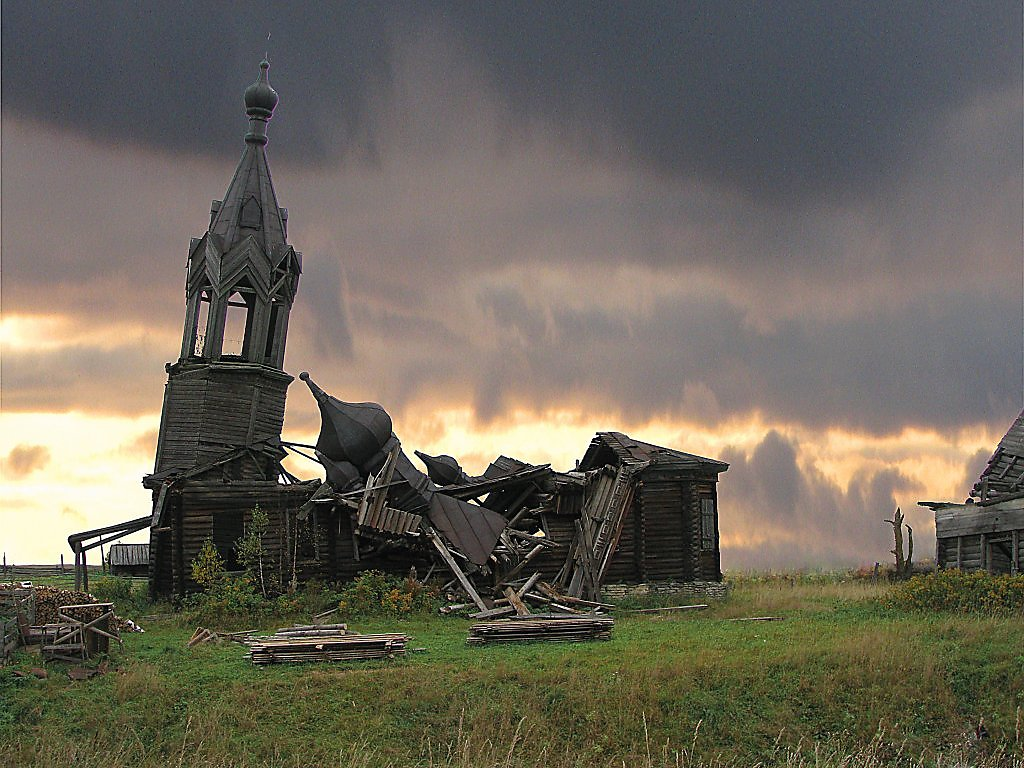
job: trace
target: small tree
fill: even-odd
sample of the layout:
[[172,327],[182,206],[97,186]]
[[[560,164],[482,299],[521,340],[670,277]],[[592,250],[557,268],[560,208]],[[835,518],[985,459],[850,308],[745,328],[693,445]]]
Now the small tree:
[[225,564],[211,538],[208,537],[203,543],[199,552],[190,564],[194,581],[205,590],[214,584],[223,577]]
[[[912,572],[913,540],[913,532],[910,525],[904,523],[904,516],[898,506],[893,519],[885,521],[893,527],[895,547],[891,552],[895,557],[895,578],[900,579],[910,578]],[[907,551],[904,557],[903,538],[902,530],[905,525],[907,532]]]
[[263,544],[262,538],[269,527],[269,515],[257,504],[251,511],[249,524],[245,529],[243,536],[236,541],[238,560],[253,583],[258,586],[263,597],[267,596],[266,582],[264,574],[264,558],[266,553]]

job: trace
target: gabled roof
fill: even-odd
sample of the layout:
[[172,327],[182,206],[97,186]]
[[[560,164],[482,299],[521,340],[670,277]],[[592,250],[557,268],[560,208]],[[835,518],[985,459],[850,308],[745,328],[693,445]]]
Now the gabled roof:
[[987,500],[1017,493],[1024,491],[1024,411],[1023,409],[999,443],[970,494],[971,497]]
[[584,471],[594,469],[609,463],[609,458],[614,457],[619,462],[648,462],[652,464],[671,465],[686,469],[705,470],[720,473],[726,471],[730,465],[724,462],[636,440],[620,432],[599,432],[593,439],[578,468]]

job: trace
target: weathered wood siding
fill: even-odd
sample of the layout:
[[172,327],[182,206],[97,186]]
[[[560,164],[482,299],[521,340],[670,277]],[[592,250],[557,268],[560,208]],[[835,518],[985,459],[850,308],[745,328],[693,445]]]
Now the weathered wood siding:
[[[225,450],[280,436],[283,421],[287,388],[293,378],[280,371],[251,363],[179,363],[170,369],[165,391],[157,453],[155,472],[200,466],[218,458]],[[229,479],[265,479],[262,472],[270,469],[248,465],[236,465],[243,476]]]

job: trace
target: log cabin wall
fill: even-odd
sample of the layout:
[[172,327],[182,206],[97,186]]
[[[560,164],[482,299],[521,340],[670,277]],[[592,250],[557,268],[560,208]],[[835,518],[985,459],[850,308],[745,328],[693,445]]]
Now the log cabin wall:
[[235,543],[251,520],[251,511],[257,504],[268,513],[270,524],[264,539],[268,565],[274,572],[283,574],[285,564],[290,578],[290,560],[283,560],[288,531],[296,512],[313,491],[306,485],[288,486],[266,481],[243,481],[227,483],[216,481],[185,481],[171,493],[166,519],[170,530],[153,533],[161,546],[150,549],[159,553],[152,567],[155,593],[160,596],[181,595],[197,590],[198,586],[192,578],[191,565],[206,539],[212,539],[230,571],[239,568],[233,549]]
[[303,520],[297,513],[314,490],[308,485],[284,485],[263,481],[224,482],[207,480],[185,483],[170,494],[167,517],[169,530],[152,533],[162,545],[155,549],[161,554],[151,567],[157,595],[166,597],[198,591],[199,587],[191,576],[191,564],[208,538],[212,540],[229,571],[240,570],[234,546],[251,522],[253,508],[258,504],[267,514],[269,523],[262,540],[265,552],[264,571],[270,583],[286,589],[294,576],[300,585],[314,578],[325,583],[351,580],[363,571],[372,569],[403,576],[414,566],[422,577],[431,563],[427,555],[361,537],[363,553],[356,557],[351,515],[347,509],[316,508]]
[[920,502],[935,512],[936,541],[936,562],[939,568],[958,568],[966,571],[983,570],[993,573],[1020,573],[1024,567],[1024,494],[1014,494],[1005,499],[962,504],[938,502]]

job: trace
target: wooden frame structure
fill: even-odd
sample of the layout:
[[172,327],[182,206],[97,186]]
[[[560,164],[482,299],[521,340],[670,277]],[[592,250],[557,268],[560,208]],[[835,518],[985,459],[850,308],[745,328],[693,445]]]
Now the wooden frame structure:
[[932,509],[935,515],[936,543],[936,562],[939,568],[958,568],[962,570],[981,570],[993,573],[1020,574],[1024,568],[1024,409],[999,443],[971,492],[972,497],[963,503],[921,501],[920,505]]

